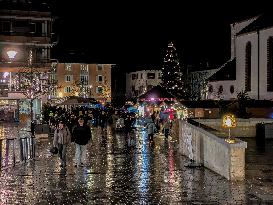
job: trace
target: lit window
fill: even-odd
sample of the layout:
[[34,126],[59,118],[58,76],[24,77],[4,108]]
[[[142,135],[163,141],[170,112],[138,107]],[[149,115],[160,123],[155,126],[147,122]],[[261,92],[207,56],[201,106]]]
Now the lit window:
[[71,88],[72,87],[68,86],[64,88],[64,92],[66,93],[70,93],[71,92]]
[[80,68],[81,73],[88,73],[88,65],[84,64],[82,64],[81,63]]
[[98,86],[96,90],[98,92],[96,93],[102,94],[103,92],[103,87],[102,86]]
[[88,85],[88,78],[89,80],[88,75],[82,75],[81,77],[80,75],[80,80],[82,84],[87,85]]
[[66,75],[65,78],[65,82],[71,82],[72,80],[72,75]]
[[68,64],[65,64],[65,70],[68,71],[72,71],[72,65],[70,63],[66,63]]

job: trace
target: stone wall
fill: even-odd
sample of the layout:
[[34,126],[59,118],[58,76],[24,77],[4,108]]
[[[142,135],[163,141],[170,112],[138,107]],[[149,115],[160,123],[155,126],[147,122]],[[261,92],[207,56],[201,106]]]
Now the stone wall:
[[[259,118],[242,119],[238,118],[237,121],[237,127],[235,128],[231,128],[231,136],[238,137],[256,137],[256,124],[259,123],[273,123],[273,119]],[[228,129],[224,128],[221,126],[222,122],[222,119],[195,119],[195,121],[199,122],[212,128],[228,134]]]
[[247,143],[236,139],[236,143],[232,144],[227,143],[224,139],[220,138],[205,130],[200,127],[191,124],[185,121],[181,120],[179,126],[179,149],[180,153],[188,157],[196,162],[201,164],[208,168],[225,177],[229,180],[243,180],[245,176],[245,148],[247,147]]

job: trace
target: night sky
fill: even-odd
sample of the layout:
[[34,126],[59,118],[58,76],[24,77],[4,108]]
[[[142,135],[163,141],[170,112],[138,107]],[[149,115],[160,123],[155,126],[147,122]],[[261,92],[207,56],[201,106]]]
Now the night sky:
[[230,57],[230,23],[260,14],[264,12],[266,5],[249,4],[245,5],[229,1],[219,1],[219,4],[211,3],[203,3],[191,1],[186,4],[170,2],[162,3],[149,4],[136,1],[127,1],[130,3],[116,4],[107,2],[92,4],[93,1],[84,0],[70,1],[57,1],[53,8],[56,16],[58,16],[56,33],[59,33],[59,44],[54,48],[53,56],[63,60],[78,61],[92,63],[112,63],[121,65],[122,68],[127,71],[137,68],[159,67],[162,63],[165,49],[170,39],[175,43],[181,63],[184,64],[196,64],[208,62],[211,66],[216,66],[221,64]]

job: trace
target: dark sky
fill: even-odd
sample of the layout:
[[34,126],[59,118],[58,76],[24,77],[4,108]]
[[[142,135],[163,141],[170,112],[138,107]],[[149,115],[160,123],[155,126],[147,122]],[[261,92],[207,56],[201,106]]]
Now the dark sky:
[[118,4],[106,2],[96,3],[89,3],[94,1],[85,0],[65,1],[58,0],[54,8],[58,17],[59,15],[57,33],[59,33],[59,44],[55,49],[53,54],[57,57],[63,57],[72,52],[80,59],[93,63],[108,63],[121,64],[125,70],[131,70],[136,67],[155,66],[160,66],[163,60],[164,50],[170,40],[174,41],[181,62],[187,64],[194,64],[207,61],[213,65],[219,65],[229,58],[230,52],[230,33],[229,24],[235,21],[240,20],[262,13],[267,5],[255,3],[241,4],[246,2],[219,1],[219,4],[213,3],[201,3],[197,1],[190,1],[186,4],[169,1],[158,3],[141,3],[138,1],[127,1],[128,3]]

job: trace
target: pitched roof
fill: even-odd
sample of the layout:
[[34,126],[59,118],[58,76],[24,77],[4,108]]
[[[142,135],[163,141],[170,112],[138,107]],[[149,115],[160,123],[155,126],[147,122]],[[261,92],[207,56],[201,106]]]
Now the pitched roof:
[[237,35],[239,35],[255,31],[267,28],[273,26],[273,17],[271,13],[265,13],[261,15],[255,20],[239,32]]
[[211,81],[215,81],[232,80],[236,80],[236,58],[234,58],[228,61],[220,67],[218,71],[211,76],[208,80]]
[[159,85],[154,87],[153,88],[142,95],[141,95],[137,98],[141,101],[145,101],[151,99],[155,100],[153,101],[158,101],[158,99],[162,99],[166,98],[172,100],[170,99],[175,99],[176,97],[171,94],[164,89],[164,88]]
[[60,104],[63,105],[80,105],[92,103],[95,104],[98,102],[93,98],[82,98],[84,97],[70,96],[72,97],[68,97],[65,101]]

